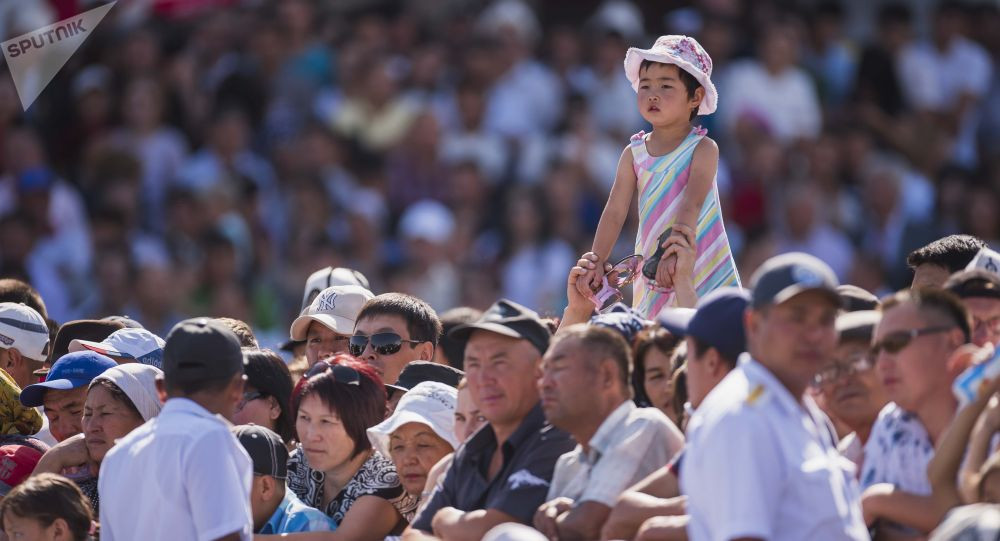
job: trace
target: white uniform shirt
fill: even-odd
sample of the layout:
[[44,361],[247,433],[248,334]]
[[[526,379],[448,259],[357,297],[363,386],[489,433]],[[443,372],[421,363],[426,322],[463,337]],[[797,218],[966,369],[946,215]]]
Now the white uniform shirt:
[[637,408],[631,400],[626,400],[605,419],[589,442],[590,451],[586,454],[580,445],[558,459],[548,495],[549,500],[559,497],[568,497],[577,502],[592,501],[613,507],[618,497],[624,490],[667,464],[670,458],[684,446],[683,435],[663,413],[655,408]]
[[872,429],[864,451],[864,461],[860,482],[863,489],[878,483],[890,483],[900,490],[917,495],[931,495],[931,487],[927,474],[927,468],[935,450],[923,425],[916,416],[901,409],[894,403],[889,403],[881,411]]
[[252,463],[247,453],[231,433],[227,422],[189,399],[173,398],[166,403],[160,414],[132,432],[113,447],[102,462],[99,480],[101,539],[105,541],[175,541],[180,540],[201,541],[212,540],[237,531],[245,541],[251,539],[253,522],[250,506]]
[[744,355],[737,367],[710,393],[692,417],[688,430],[688,442],[680,478],[682,492],[688,496],[687,509],[690,516],[688,535],[692,541],[723,541],[741,537],[748,537],[779,541],[868,540],[869,535],[862,518],[859,493],[853,465],[838,453],[831,430],[822,414],[808,396],[800,405],[782,384],[763,366]]

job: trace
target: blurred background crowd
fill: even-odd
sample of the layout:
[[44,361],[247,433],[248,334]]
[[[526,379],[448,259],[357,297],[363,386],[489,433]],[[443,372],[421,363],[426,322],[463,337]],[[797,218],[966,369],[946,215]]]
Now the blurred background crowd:
[[[26,113],[22,110],[10,78],[0,76],[0,274],[32,282],[56,321],[127,314],[161,336],[186,315],[228,316],[250,322],[265,347],[280,342],[300,307],[303,283],[312,270],[328,265],[358,268],[376,291],[402,291],[426,300],[439,312],[459,305],[485,308],[501,295],[550,315],[564,308],[566,275],[580,253],[588,250],[623,147],[644,125],[621,64],[628,46],[648,47],[660,33],[696,36],[714,60],[713,78],[721,94],[718,113],[696,119],[720,145],[719,187],[729,235],[744,279],[770,255],[794,249],[815,254],[830,264],[842,280],[881,294],[909,284],[906,253],[948,233],[967,232],[1000,249],[1000,22],[998,2],[703,0],[697,1],[477,0],[121,0]],[[8,39],[95,6],[86,0],[6,0],[0,3],[0,35]],[[635,223],[626,226],[615,255],[630,254]]]

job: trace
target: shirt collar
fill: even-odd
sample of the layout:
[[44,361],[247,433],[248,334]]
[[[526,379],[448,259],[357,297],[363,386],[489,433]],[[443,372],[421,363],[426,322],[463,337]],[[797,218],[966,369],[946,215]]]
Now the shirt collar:
[[[540,431],[546,423],[540,400],[524,418],[518,427],[505,442],[503,445],[515,449],[532,435]],[[477,455],[496,446],[497,442],[495,434],[491,427],[485,427],[464,444],[467,450],[471,455]]]
[[286,514],[286,510],[292,502],[292,491],[286,488],[284,497],[268,521],[261,529],[258,533],[263,534],[273,534],[280,533],[278,530]]
[[803,406],[774,375],[770,370],[754,359],[749,354],[745,353],[740,358],[739,364],[747,374],[752,387],[749,392],[753,395],[756,391],[755,386],[763,386],[762,391],[766,391],[773,396],[779,406],[789,414],[800,414],[806,411]]
[[595,461],[600,455],[604,454],[609,446],[613,443],[612,438],[616,429],[624,424],[626,419],[636,407],[632,400],[625,400],[622,404],[617,407],[601,424],[589,442],[590,453],[588,459]]
[[161,411],[161,415],[164,413],[183,413],[195,415],[201,417],[219,420],[218,416],[213,414],[199,404],[187,398],[175,397],[168,400]]

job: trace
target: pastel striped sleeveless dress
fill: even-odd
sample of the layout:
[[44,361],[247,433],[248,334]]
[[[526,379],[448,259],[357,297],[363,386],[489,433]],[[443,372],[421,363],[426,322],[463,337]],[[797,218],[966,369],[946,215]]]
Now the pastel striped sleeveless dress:
[[[684,189],[688,183],[693,152],[708,131],[696,126],[676,149],[665,155],[656,157],[649,155],[646,146],[647,133],[640,132],[632,137],[630,143],[637,180],[639,223],[634,252],[650,258],[656,250],[658,237],[675,222]],[[717,288],[725,286],[740,286],[740,282],[723,223],[717,187],[713,178],[713,185],[707,195],[699,216],[696,230],[697,252],[694,271],[695,288],[699,298]],[[633,286],[633,307],[647,318],[655,318],[664,307],[676,305],[674,293],[660,293],[649,288],[647,279],[640,272]]]

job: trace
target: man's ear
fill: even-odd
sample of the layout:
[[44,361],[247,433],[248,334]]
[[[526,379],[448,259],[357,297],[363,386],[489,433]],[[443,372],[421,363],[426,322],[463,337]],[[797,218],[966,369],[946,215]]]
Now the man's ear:
[[0,367],[5,369],[20,366],[24,361],[19,351],[15,348],[11,348],[7,350],[7,356],[6,361],[0,363]]
[[161,403],[165,403],[168,398],[167,392],[165,386],[165,380],[161,377],[156,377],[155,382],[158,398]]
[[423,342],[418,345],[419,352],[418,356],[418,360],[429,361],[434,361],[434,355],[435,345],[431,342]]
[[269,475],[257,476],[260,481],[261,493],[262,498],[266,501],[271,500],[276,490],[276,480]]

